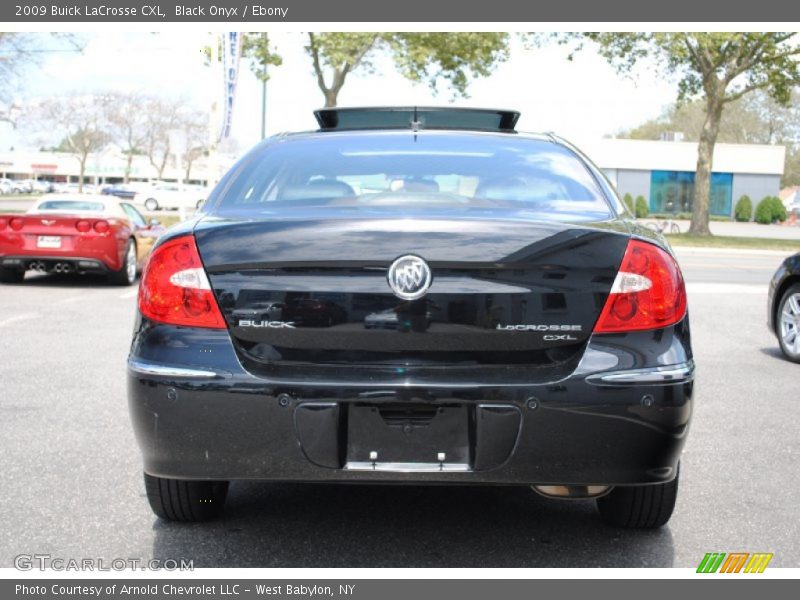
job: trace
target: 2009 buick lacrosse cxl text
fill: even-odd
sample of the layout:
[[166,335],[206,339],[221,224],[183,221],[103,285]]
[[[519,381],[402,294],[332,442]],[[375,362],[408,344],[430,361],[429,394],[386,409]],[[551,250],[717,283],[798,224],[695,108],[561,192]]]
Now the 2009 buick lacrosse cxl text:
[[162,235],[146,265],[140,285],[137,321],[128,363],[130,411],[143,456],[146,489],[153,511],[164,519],[199,521],[220,515],[230,480],[314,481],[528,485],[547,497],[596,498],[601,516],[622,527],[654,528],[669,521],[678,488],[679,459],[690,422],[694,371],[684,281],[664,238],[636,225],[601,172],[570,144],[554,136],[517,133],[517,112],[473,109],[378,108],[319,110],[319,131],[273,136],[248,153],[222,179],[199,214]]

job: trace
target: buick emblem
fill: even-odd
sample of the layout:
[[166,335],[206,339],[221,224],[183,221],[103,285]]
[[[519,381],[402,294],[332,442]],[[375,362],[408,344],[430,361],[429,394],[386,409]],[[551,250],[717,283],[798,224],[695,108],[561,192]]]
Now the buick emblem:
[[389,268],[387,278],[389,285],[396,296],[404,300],[415,300],[424,296],[431,284],[432,276],[430,268],[423,258],[413,255],[405,255],[396,259]]

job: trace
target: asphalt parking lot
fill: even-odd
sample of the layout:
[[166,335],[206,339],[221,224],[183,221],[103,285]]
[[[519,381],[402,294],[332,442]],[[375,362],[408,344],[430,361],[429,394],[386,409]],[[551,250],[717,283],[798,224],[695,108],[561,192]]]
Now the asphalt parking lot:
[[136,288],[111,288],[98,280],[31,274],[23,285],[0,286],[0,447],[3,457],[3,525],[0,529],[0,567],[10,567],[17,554],[49,554],[56,557],[193,559],[196,567],[602,567],[695,567],[707,551],[774,552],[771,566],[800,567],[800,481],[796,469],[800,458],[798,386],[800,367],[783,359],[765,324],[766,283],[782,258],[778,253],[678,250],[689,286],[694,349],[698,366],[695,417],[683,461],[681,488],[675,515],[668,526],[656,532],[626,532],[602,525],[591,501],[562,502],[544,499],[525,488],[408,487],[232,483],[225,519],[213,523],[185,525],[160,522],[151,513],[144,496],[139,455],[128,420],[125,392],[125,362],[133,321]]

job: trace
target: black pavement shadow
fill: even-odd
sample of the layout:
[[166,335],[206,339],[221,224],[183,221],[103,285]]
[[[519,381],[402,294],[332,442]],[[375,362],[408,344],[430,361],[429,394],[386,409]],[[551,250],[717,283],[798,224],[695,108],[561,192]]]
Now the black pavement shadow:
[[654,531],[630,531],[611,528],[600,520],[593,501],[561,501],[542,498],[526,487],[408,486],[386,485],[288,484],[249,482],[232,483],[225,514],[221,520],[199,524],[183,524],[154,520],[154,559],[193,559],[195,567],[672,567],[674,558],[673,539],[668,527]]

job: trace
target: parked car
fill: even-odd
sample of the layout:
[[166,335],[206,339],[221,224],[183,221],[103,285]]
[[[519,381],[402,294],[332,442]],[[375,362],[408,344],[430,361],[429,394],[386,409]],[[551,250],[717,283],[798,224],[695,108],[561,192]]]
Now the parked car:
[[101,194],[115,196],[121,198],[132,200],[139,191],[139,187],[128,184],[117,184],[113,185],[107,186],[101,190]]
[[207,190],[204,186],[188,185],[180,185],[176,183],[159,183],[148,189],[138,192],[135,197],[135,202],[142,205],[150,212],[165,209],[195,209],[201,207],[207,196]]
[[774,275],[769,286],[767,309],[768,327],[776,335],[781,351],[789,360],[800,363],[800,252],[785,259]]
[[[143,456],[147,498],[158,517],[181,521],[209,520],[222,512],[229,480],[318,481],[364,483],[526,485],[551,498],[596,498],[601,516],[616,526],[658,528],[671,517],[678,489],[679,461],[690,423],[694,370],[685,287],[679,267],[662,235],[634,223],[600,171],[571,145],[555,136],[515,132],[517,112],[471,109],[330,109],[317,111],[318,131],[277,136],[256,146],[215,188],[202,213],[174,227],[159,240],[143,272],[128,368],[128,396],[133,425]],[[297,318],[295,298],[334,298],[341,317],[308,321]],[[417,315],[417,326],[364,327],[391,307],[396,315]],[[241,319],[248,305],[259,313],[272,302],[285,305],[281,314]],[[429,306],[437,306],[435,324],[426,324]]]
[[13,187],[11,181],[8,179],[2,178],[4,179],[0,179],[0,195],[4,195],[13,193]]
[[105,273],[111,282],[120,285],[132,285],[155,240],[165,230],[157,221],[149,222],[130,204],[108,196],[76,195],[49,195],[40,200],[24,214],[0,214],[0,283],[21,283],[27,271],[62,273]]

